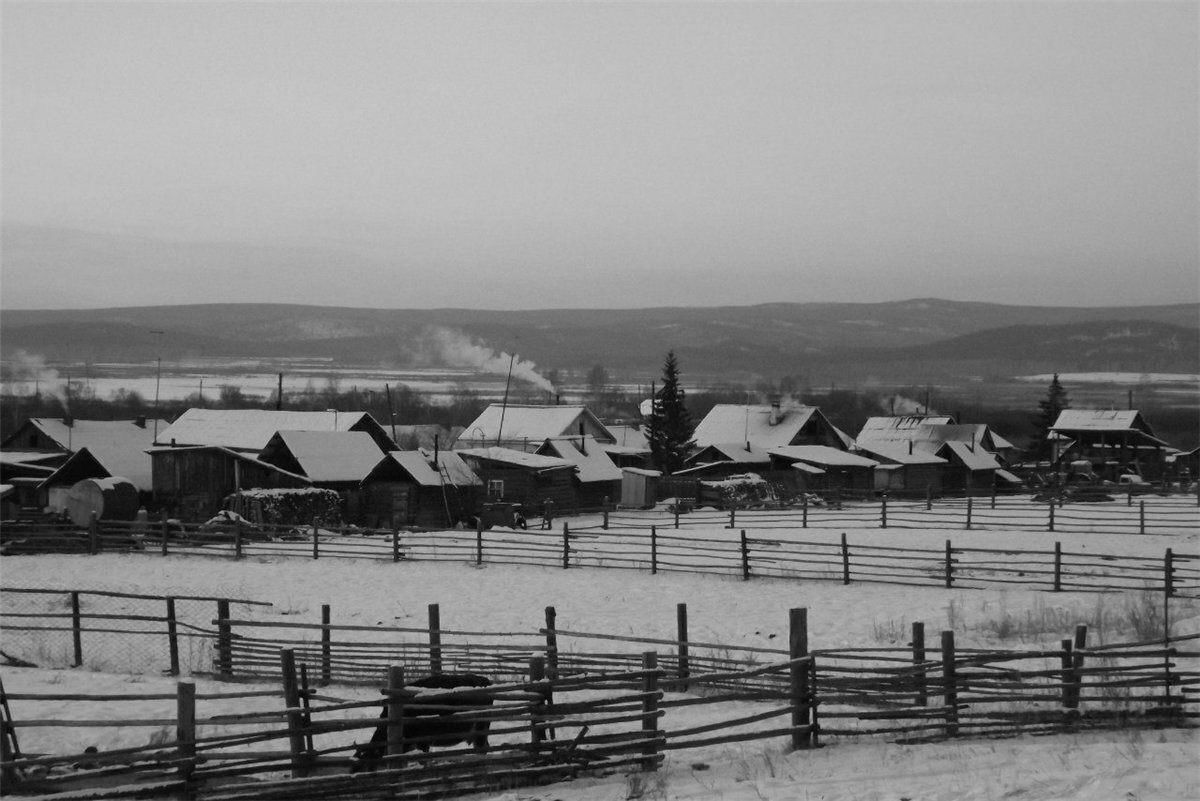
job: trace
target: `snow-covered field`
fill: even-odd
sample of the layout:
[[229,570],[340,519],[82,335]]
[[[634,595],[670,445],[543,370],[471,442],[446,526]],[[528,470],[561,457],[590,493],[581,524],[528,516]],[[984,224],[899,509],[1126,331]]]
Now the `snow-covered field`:
[[[811,649],[904,645],[912,621],[924,621],[931,643],[940,629],[955,629],[960,647],[1055,646],[1077,623],[1104,618],[1110,628],[1092,634],[1108,642],[1134,639],[1121,612],[1138,594],[1103,595],[994,589],[969,591],[863,583],[811,582],[636,571],[356,560],[252,557],[235,562],[226,557],[141,555],[7,556],[0,560],[2,585],[230,597],[271,601],[273,608],[239,608],[239,615],[318,623],[322,603],[332,605],[334,623],[420,627],[426,623],[426,604],[439,603],[445,629],[537,633],[547,605],[555,605],[560,629],[673,639],[677,602],[688,603],[691,640],[755,647],[782,647],[787,640],[788,608],[807,607]],[[903,746],[871,740],[839,741],[814,752],[787,753],[783,741],[762,741],[675,752],[657,774],[607,776],[484,798],[524,801],[638,798],[749,801],[753,799],[1184,799],[1200,797],[1200,742],[1192,731],[1164,730],[1028,737]],[[9,693],[61,693],[172,692],[174,682],[157,675],[121,674],[146,668],[146,660],[134,650],[85,663],[110,672],[4,668],[3,679]],[[1146,534],[957,531],[954,544],[1043,549],[1056,538],[1068,549],[1160,556],[1165,548],[1195,553],[1200,531],[1189,526]],[[105,747],[146,744],[155,727],[113,731],[85,728],[19,730],[25,751],[71,752],[106,736]],[[948,532],[862,528],[847,531],[852,541],[938,547]],[[116,715],[102,707],[13,701],[17,719],[66,717],[90,719]],[[200,715],[278,708],[278,698],[201,702]],[[1200,605],[1180,599],[1171,606],[1176,634],[1200,632]],[[120,717],[171,718],[175,702],[167,700],[138,709],[121,706]],[[332,687],[329,694],[349,698],[372,698],[370,688]],[[228,691],[231,686],[198,679],[199,693]],[[808,530],[804,539],[836,541],[840,532]],[[730,536],[728,529],[696,530],[696,536]],[[1006,619],[1022,625],[996,625]]]

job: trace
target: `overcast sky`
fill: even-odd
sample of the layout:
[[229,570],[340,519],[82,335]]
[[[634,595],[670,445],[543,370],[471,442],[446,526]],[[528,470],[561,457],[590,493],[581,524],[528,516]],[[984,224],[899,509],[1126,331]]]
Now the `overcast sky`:
[[5,3],[2,7],[2,166],[4,249],[0,304],[12,308],[245,300],[395,307],[456,305],[488,308],[742,304],[772,301],[887,300],[929,296],[1014,303],[1088,305],[1163,303],[1200,300],[1198,169],[1198,3],[1091,2],[430,4],[338,3]]

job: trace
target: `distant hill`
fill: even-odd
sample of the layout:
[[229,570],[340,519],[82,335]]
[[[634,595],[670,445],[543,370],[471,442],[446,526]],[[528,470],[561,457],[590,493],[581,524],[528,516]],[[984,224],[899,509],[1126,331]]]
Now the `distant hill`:
[[388,310],[264,304],[196,305],[76,310],[11,310],[0,315],[0,352],[8,359],[17,349],[39,354],[51,361],[149,361],[161,354],[168,361],[198,356],[249,359],[325,357],[347,365],[460,365],[477,354],[460,352],[476,345],[484,350],[515,351],[543,368],[582,369],[601,363],[613,374],[650,377],[657,373],[667,348],[675,348],[686,375],[735,378],[796,375],[924,381],[951,374],[1012,375],[1030,372],[1112,370],[1196,372],[1200,358],[1200,305],[1193,303],[1162,306],[1091,308],[1018,306],[924,299],[875,304],[787,303],[739,307],[499,311],[456,309]]

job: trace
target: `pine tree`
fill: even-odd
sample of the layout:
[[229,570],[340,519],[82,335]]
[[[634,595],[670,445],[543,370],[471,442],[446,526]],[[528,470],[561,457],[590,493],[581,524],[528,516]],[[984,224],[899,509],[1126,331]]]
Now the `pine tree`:
[[1049,458],[1052,454],[1049,438],[1050,430],[1057,420],[1061,412],[1069,407],[1069,399],[1066,391],[1059,380],[1059,375],[1055,373],[1049,386],[1047,396],[1038,402],[1039,412],[1033,419],[1035,430],[1032,446],[1035,456],[1040,460]]
[[679,382],[679,368],[674,352],[669,351],[663,369],[663,379],[661,388],[653,394],[653,401],[646,432],[655,466],[667,474],[681,469],[692,442],[691,438],[693,427],[690,415],[685,404],[685,393]]

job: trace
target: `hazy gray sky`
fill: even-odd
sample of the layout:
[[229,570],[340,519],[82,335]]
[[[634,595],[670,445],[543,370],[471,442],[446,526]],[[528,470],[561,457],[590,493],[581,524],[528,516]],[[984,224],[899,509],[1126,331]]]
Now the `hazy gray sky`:
[[[1088,305],[1193,301],[1200,298],[1198,171],[1198,3],[1091,2],[428,4],[340,3],[2,3],[3,305],[9,308],[246,300],[399,307],[456,305],[500,308],[898,299],[925,296],[1021,303]],[[96,237],[26,228],[30,225],[105,235]]]

